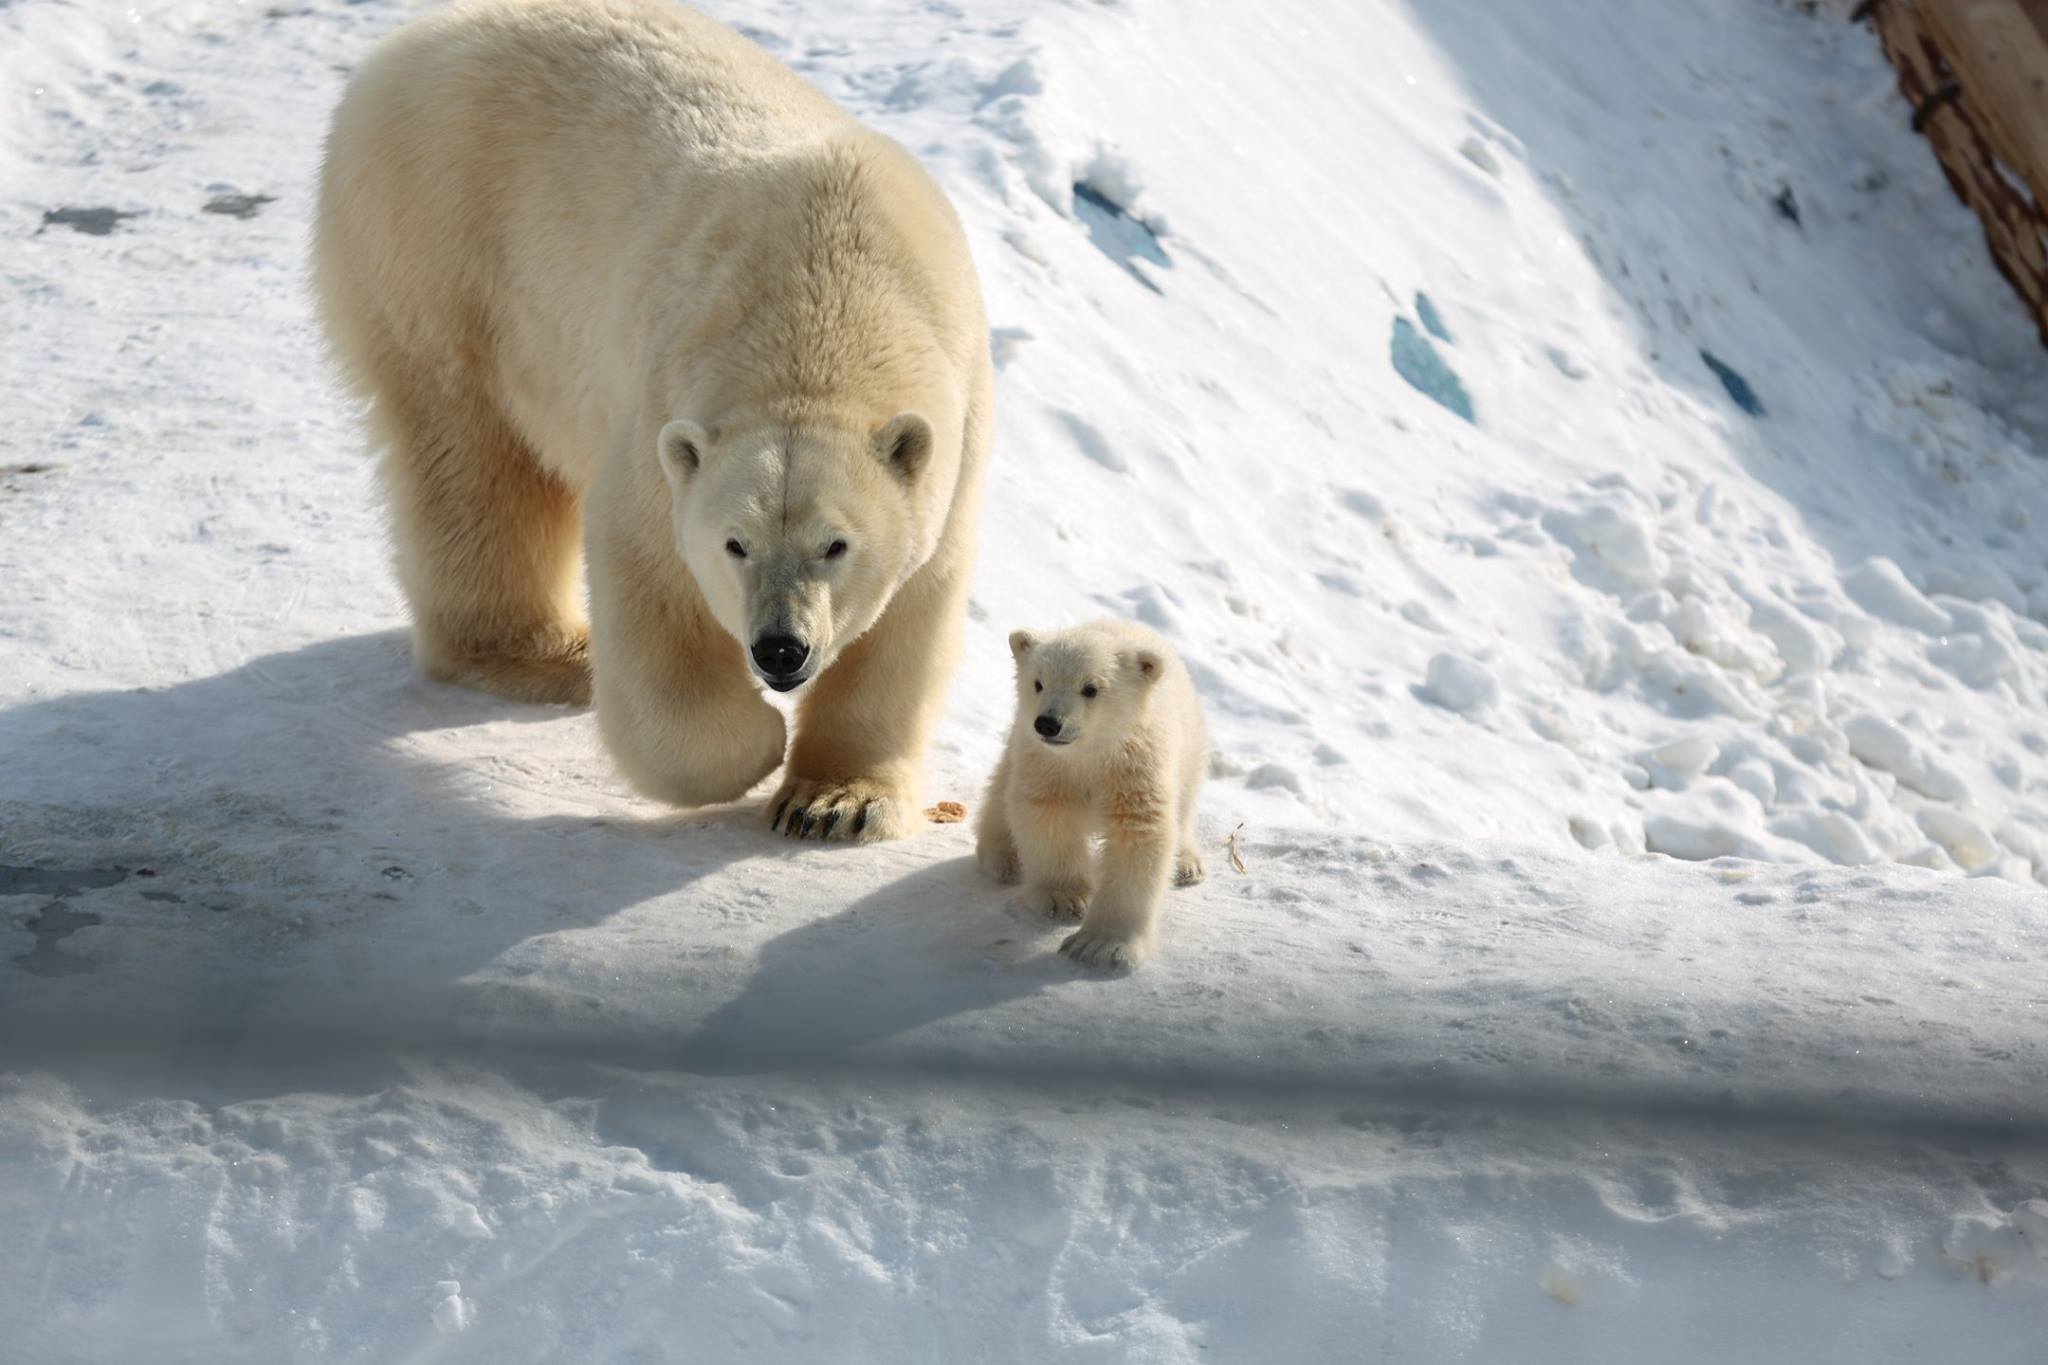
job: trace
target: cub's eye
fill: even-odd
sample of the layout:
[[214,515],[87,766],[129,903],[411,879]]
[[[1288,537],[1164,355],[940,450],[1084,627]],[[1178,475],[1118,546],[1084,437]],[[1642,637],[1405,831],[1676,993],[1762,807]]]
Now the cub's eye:
[[1042,692],[1043,690],[1042,681],[1034,681],[1034,692]]
[[735,539],[729,539],[725,544],[725,548],[728,554],[735,558],[740,559],[746,558],[746,549]]
[[1095,685],[1091,684],[1081,688],[1081,695],[1087,699],[1094,699],[1098,694],[1098,689]]
[[825,555],[826,559],[836,559],[843,556],[848,550],[847,542],[842,539],[836,539],[826,548]]

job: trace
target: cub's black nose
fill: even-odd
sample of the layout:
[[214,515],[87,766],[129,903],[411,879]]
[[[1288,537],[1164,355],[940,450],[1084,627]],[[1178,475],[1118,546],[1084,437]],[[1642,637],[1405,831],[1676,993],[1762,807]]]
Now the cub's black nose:
[[773,679],[790,677],[800,671],[808,658],[808,646],[802,641],[790,635],[765,635],[756,640],[751,651],[753,660],[764,676]]
[[1034,728],[1039,735],[1048,738],[1056,737],[1060,733],[1062,725],[1060,720],[1050,715],[1041,715],[1034,721]]

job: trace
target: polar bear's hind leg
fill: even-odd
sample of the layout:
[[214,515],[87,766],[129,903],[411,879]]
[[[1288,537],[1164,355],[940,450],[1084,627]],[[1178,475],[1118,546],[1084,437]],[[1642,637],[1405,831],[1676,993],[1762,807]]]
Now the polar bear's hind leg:
[[547,470],[489,402],[476,394],[420,394],[395,373],[373,377],[388,447],[379,472],[390,507],[398,578],[412,610],[416,659],[427,677],[527,702],[587,705],[591,690],[587,627],[581,602],[581,528],[577,495]]

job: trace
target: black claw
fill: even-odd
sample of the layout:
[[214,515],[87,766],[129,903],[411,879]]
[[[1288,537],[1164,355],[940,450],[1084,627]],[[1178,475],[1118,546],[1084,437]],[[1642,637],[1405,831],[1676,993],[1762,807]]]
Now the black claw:
[[784,814],[790,803],[790,798],[785,796],[776,808],[771,820],[771,831],[778,829],[781,824]]
[[870,805],[871,803],[861,805],[850,828],[850,834],[857,836],[863,832],[867,823]]
[[840,812],[835,808],[826,814],[819,827],[819,836],[821,840],[830,838],[832,831],[840,819]]
[[813,811],[807,808],[804,814],[798,839],[808,839],[817,823],[817,818]]
[[785,826],[784,832],[787,837],[795,838],[800,837],[804,810],[800,808],[791,811]]

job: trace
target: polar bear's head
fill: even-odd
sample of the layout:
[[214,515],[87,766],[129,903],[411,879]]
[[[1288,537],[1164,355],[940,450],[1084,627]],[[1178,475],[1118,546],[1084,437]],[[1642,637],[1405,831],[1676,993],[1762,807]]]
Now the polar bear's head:
[[1083,758],[1112,748],[1131,732],[1164,668],[1158,651],[1085,627],[1044,636],[1018,629],[1008,638],[1017,666],[1017,730],[1032,734],[1042,747]]
[[934,426],[918,412],[903,412],[877,424],[725,424],[710,431],[689,420],[670,421],[660,432],[657,452],[669,485],[677,547],[719,624],[741,643],[758,678],[777,691],[791,691],[830,666],[840,651],[874,624],[895,592],[931,557],[940,531],[937,511],[947,490],[934,489]]

